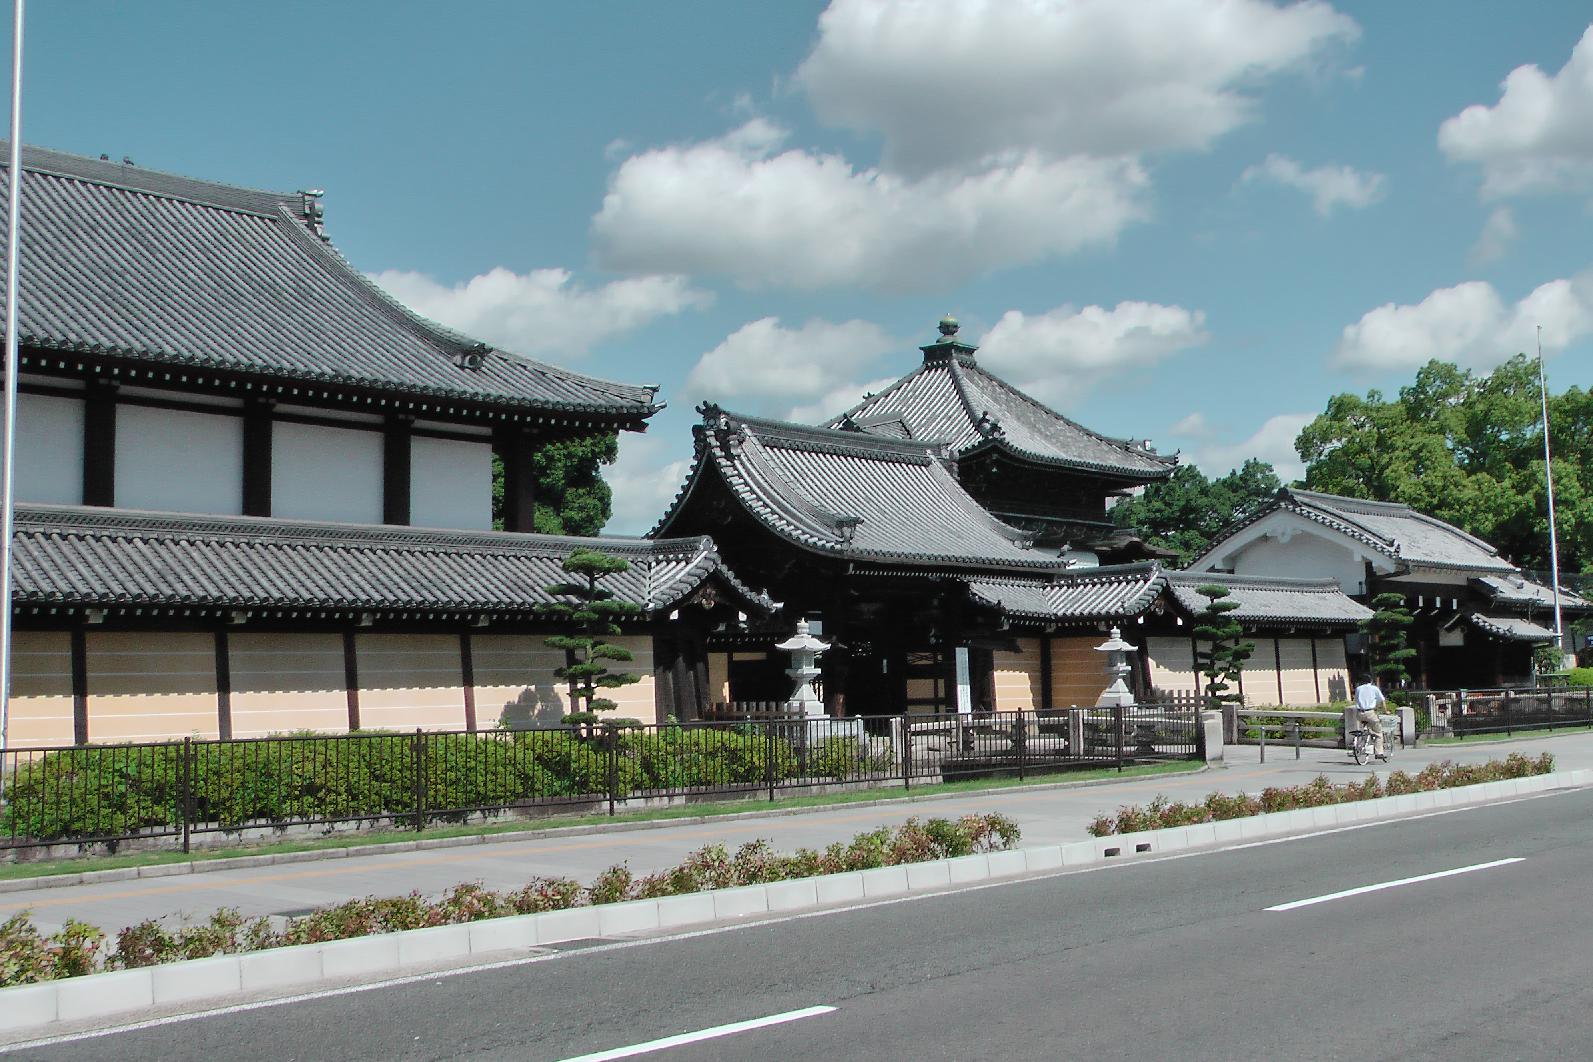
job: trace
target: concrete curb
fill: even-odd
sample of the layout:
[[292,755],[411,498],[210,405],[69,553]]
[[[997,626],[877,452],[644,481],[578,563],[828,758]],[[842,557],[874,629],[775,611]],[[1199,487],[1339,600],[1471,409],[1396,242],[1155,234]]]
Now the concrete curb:
[[[445,837],[418,837],[414,840],[283,853],[242,856],[0,880],[0,894],[149,878],[154,878],[417,851],[655,829],[759,818],[776,818],[846,809],[903,805],[961,799],[1019,791],[1043,791],[1120,785],[1163,775],[1134,775],[1129,777],[1028,784],[939,794],[907,795],[797,808],[778,808],[720,814],[631,821]],[[1203,764],[1198,769],[1167,775],[1173,778],[1204,773],[1212,768]]]
[[1481,804],[1555,790],[1593,787],[1593,768],[1479,785],[1037,847],[671,897],[557,911],[196,960],[0,989],[0,1035],[28,1032],[46,1034],[50,1025],[111,1017],[158,1006],[207,1002],[219,1005],[232,995],[274,990],[307,990],[324,981],[394,976],[421,964],[506,958],[506,954],[583,939],[665,931],[804,908],[937,891],[953,886],[1307,832],[1453,807]]

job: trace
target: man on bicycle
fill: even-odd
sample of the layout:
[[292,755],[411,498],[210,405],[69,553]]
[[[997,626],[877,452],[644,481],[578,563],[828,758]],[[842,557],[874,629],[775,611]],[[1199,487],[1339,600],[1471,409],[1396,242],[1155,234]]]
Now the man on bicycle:
[[1366,678],[1355,690],[1355,699],[1357,710],[1357,718],[1360,724],[1374,735],[1375,745],[1375,755],[1382,759],[1385,755],[1385,736],[1378,712],[1387,702],[1386,696],[1370,677]]

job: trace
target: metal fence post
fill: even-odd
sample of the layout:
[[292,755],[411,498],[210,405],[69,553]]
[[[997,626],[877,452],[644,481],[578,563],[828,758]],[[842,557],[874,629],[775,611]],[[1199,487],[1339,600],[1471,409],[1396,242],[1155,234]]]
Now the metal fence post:
[[1264,764],[1266,760],[1266,746],[1267,724],[1265,720],[1257,719],[1257,726],[1259,738],[1259,762]]
[[414,792],[415,810],[415,828],[417,832],[424,829],[425,821],[425,803],[427,798],[425,780],[425,736],[423,730],[417,726],[412,743],[415,774]]
[[1124,762],[1124,745],[1125,741],[1124,718],[1124,705],[1118,704],[1113,706],[1116,754],[1116,768],[1119,773],[1123,770]]
[[901,736],[901,756],[904,790],[910,790],[912,769],[912,749],[909,717],[905,715],[897,717]]
[[764,724],[765,740],[765,778],[770,802],[774,802],[776,789],[774,722],[767,720]]
[[1294,747],[1295,757],[1298,761],[1301,757],[1301,725],[1299,719],[1291,720],[1292,736]]
[[1513,736],[1512,717],[1512,701],[1513,699],[1511,690],[1506,690],[1504,694],[1504,712],[1507,736]]
[[600,733],[600,739],[603,743],[605,751],[605,766],[608,813],[611,817],[616,814],[617,792],[617,741],[611,728],[604,728]]
[[193,814],[192,788],[193,782],[192,737],[184,737],[181,754],[179,792],[180,799],[182,850],[185,854],[191,851],[191,825]]

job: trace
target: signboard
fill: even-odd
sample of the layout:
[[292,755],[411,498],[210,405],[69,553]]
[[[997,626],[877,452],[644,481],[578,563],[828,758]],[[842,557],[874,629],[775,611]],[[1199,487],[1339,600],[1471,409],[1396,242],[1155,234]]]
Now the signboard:
[[955,656],[956,703],[958,714],[965,715],[971,714],[972,709],[969,652],[968,647],[957,647],[954,652]]

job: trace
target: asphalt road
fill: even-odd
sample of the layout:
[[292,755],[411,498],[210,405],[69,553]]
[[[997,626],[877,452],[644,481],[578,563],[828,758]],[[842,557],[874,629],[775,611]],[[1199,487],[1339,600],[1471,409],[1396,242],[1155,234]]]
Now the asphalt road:
[[[1260,765],[1255,747],[1232,748],[1229,768],[1179,777],[1165,776],[1069,789],[1016,789],[921,802],[869,807],[838,806],[799,815],[739,818],[581,836],[559,835],[465,847],[408,852],[0,894],[0,920],[26,909],[39,927],[51,932],[73,917],[113,932],[147,918],[202,919],[221,906],[236,907],[249,916],[300,911],[361,896],[401,894],[416,889],[435,895],[459,882],[477,880],[497,889],[517,888],[536,875],[566,875],[586,882],[607,866],[626,861],[639,874],[675,864],[690,850],[719,841],[732,846],[763,837],[782,850],[823,845],[881,825],[895,825],[910,816],[954,816],[970,812],[1001,812],[1019,821],[1025,845],[1059,844],[1087,838],[1086,824],[1098,813],[1165,794],[1174,799],[1200,799],[1211,790],[1259,792],[1265,786],[1294,784],[1324,773],[1337,782],[1363,778],[1374,769],[1356,766],[1342,750],[1306,749],[1298,762],[1290,750],[1270,749],[1267,763]],[[1593,735],[1547,737],[1515,743],[1433,747],[1401,751],[1391,766],[1413,772],[1435,759],[1488,760],[1516,750],[1530,755],[1552,750],[1562,770],[1593,766]]]
[[[1593,869],[1593,791],[1579,791],[1279,843],[1112,867],[707,933],[571,951],[538,962],[189,1021],[18,1052],[25,1059],[471,1059],[558,1060],[822,1004],[834,1011],[637,1057],[665,1060],[946,1059],[1565,1059],[1593,1055],[1593,921],[1585,912]],[[1278,912],[1274,905],[1506,859],[1517,861]]]

